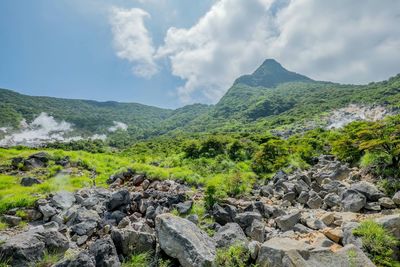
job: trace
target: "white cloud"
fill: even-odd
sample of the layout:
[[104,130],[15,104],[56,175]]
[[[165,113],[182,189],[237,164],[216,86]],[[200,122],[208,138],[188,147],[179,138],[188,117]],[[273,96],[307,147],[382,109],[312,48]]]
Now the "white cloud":
[[114,125],[109,128],[108,129],[109,132],[114,132],[118,130],[126,131],[128,129],[128,125],[122,122],[114,121],[113,123]]
[[135,75],[147,78],[151,77],[158,72],[156,63],[154,62],[153,55],[155,51],[152,40],[144,23],[144,19],[151,16],[148,13],[141,9],[137,8],[128,9],[113,7],[111,10],[110,23],[111,23],[115,49],[118,57],[127,60],[133,64],[132,70]]
[[352,1],[344,0],[330,1],[308,0],[293,0],[289,1],[277,0],[219,0],[196,24],[189,28],[170,28],[165,37],[165,43],[157,51],[156,58],[168,57],[171,62],[172,73],[186,81],[177,91],[180,98],[184,103],[197,101],[203,97],[210,102],[217,102],[237,77],[252,71],[266,58],[275,58],[289,69],[309,76],[315,79],[349,83],[364,83],[374,80],[382,80],[400,71],[400,9],[400,2],[396,0],[358,0]]

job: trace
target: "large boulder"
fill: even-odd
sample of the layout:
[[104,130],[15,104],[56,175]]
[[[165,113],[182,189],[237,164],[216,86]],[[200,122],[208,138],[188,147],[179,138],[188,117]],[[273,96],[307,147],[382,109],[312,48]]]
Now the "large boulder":
[[154,250],[156,245],[156,238],[155,233],[136,230],[131,227],[121,229],[113,228],[111,235],[112,239],[114,243],[118,253],[125,256],[129,256],[135,253],[139,253],[148,252]]
[[223,247],[227,248],[235,244],[245,244],[247,243],[247,239],[244,232],[243,231],[240,226],[236,223],[227,223],[227,224],[223,226],[215,233],[214,237],[213,237],[217,247],[219,248]]
[[243,229],[245,229],[251,225],[254,220],[262,220],[262,217],[260,213],[259,212],[251,211],[247,211],[249,212],[238,213],[235,218],[234,221],[239,224],[242,228]]
[[180,264],[184,267],[206,267],[214,265],[215,255],[216,251],[214,243],[208,235],[191,222],[185,219],[169,214],[162,214],[156,217],[156,231],[159,244],[162,250],[171,257],[179,260]]
[[400,191],[399,191],[397,192],[396,192],[392,198],[393,202],[397,205],[400,206]]
[[119,267],[122,265],[121,264],[118,257],[116,249],[110,237],[99,239],[98,239],[90,246],[89,250],[89,254],[94,258],[96,267]]
[[357,183],[356,183],[351,186],[351,189],[356,191],[362,194],[366,197],[368,201],[376,201],[380,199],[382,197],[384,197],[384,193],[379,190],[376,186],[371,183],[365,181],[361,181]]
[[295,265],[291,263],[290,256],[294,251],[301,254],[305,254],[308,252],[309,248],[305,243],[300,241],[288,238],[280,238],[276,237],[278,238],[273,238],[267,241],[262,244],[258,254],[257,263],[258,266],[263,267],[272,266],[276,267],[291,266],[304,266],[302,265]]
[[216,222],[222,225],[224,225],[227,223],[233,222],[236,215],[236,209],[235,207],[230,205],[226,205],[222,206],[216,203],[217,204],[214,204],[212,212],[214,218]]
[[342,205],[344,211],[354,212],[358,212],[359,211],[365,206],[366,202],[366,197],[362,194],[357,191],[350,189],[343,192],[341,197]]

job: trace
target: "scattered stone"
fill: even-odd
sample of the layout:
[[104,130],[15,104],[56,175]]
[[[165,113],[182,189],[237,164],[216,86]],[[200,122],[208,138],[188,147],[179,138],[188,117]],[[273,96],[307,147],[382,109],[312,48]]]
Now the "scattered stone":
[[170,257],[178,259],[180,263],[183,267],[200,267],[213,266],[215,258],[215,246],[213,241],[206,233],[202,231],[193,223],[185,219],[174,216],[170,214],[163,214],[156,217],[156,232],[160,247]]
[[388,197],[383,197],[378,200],[378,201],[381,206],[382,207],[388,209],[392,209],[396,208],[396,205],[392,199]]
[[69,208],[74,204],[75,200],[74,194],[66,191],[61,191],[59,192],[58,192],[52,197],[51,202],[54,206],[64,210]]
[[312,191],[309,194],[309,198],[307,202],[307,205],[312,209],[317,209],[321,207],[323,203],[323,201],[322,199],[316,192]]
[[328,226],[332,224],[334,222],[335,218],[333,213],[327,212],[329,213],[326,213],[320,217],[320,219],[324,224]]
[[350,189],[354,190],[362,194],[366,197],[368,201],[377,201],[381,198],[384,197],[384,193],[379,190],[378,190],[376,186],[370,183],[365,181],[361,181],[361,182],[356,183],[351,186]]
[[176,204],[175,207],[179,213],[179,214],[183,214],[183,215],[188,213],[191,209],[193,204],[193,201],[184,201],[186,202]]
[[392,198],[393,202],[397,205],[400,206],[400,191],[399,191],[397,192],[396,192]]
[[376,222],[382,225],[389,231],[397,238],[400,239],[400,214],[397,214],[393,215],[389,215],[379,218],[375,220]]
[[329,207],[334,207],[339,205],[341,201],[339,196],[337,194],[333,193],[328,193],[324,198],[324,203]]
[[221,227],[215,234],[213,238],[215,242],[217,248],[227,248],[235,244],[245,244],[247,243],[247,239],[241,227],[236,223],[227,223],[227,224]]
[[265,227],[264,223],[258,220],[254,220],[251,225],[250,227],[246,228],[246,232],[247,236],[251,238],[253,240],[255,240],[261,243],[264,242],[265,238]]
[[10,226],[18,226],[19,224],[22,220],[20,217],[8,215],[3,215],[1,218],[3,222],[4,222]]
[[129,191],[125,189],[119,191],[114,193],[111,195],[111,199],[106,203],[107,208],[109,211],[113,211],[123,206],[129,205],[131,200],[130,197]]
[[343,209],[344,211],[357,212],[359,211],[365,206],[366,202],[366,197],[362,194],[354,190],[349,189],[349,190],[344,191],[341,198]]
[[324,235],[331,240],[339,244],[343,238],[343,231],[339,228],[331,229],[333,228],[327,228],[323,230]]
[[40,184],[42,183],[39,179],[31,177],[24,177],[23,179],[22,177],[20,184],[23,186],[28,187],[32,186],[36,184]]
[[132,181],[132,182],[134,186],[138,186],[143,183],[145,179],[145,175],[141,174],[140,174],[133,176]]
[[278,227],[283,231],[285,231],[292,230],[294,226],[295,225],[297,224],[300,218],[300,212],[295,212],[290,214],[282,216],[281,216],[275,219],[276,222]]
[[129,256],[135,253],[140,253],[154,251],[156,244],[156,237],[154,231],[145,232],[143,228],[139,230],[136,230],[131,227],[128,227],[123,229],[119,229],[113,228],[111,235],[112,239],[114,243],[118,253],[125,256]]
[[94,256],[95,264],[96,266],[107,267],[117,267],[121,266],[121,264],[118,257],[116,249],[110,237],[104,237],[106,238],[99,239],[94,242],[90,247],[89,249],[89,253],[93,258]]
[[216,222],[222,225],[225,225],[226,223],[233,222],[235,217],[236,217],[236,208],[232,206],[228,205],[224,206],[226,207],[224,208],[218,204],[214,204],[212,213],[214,218]]
[[243,228],[241,229],[245,229],[251,225],[254,220],[262,220],[262,217],[260,213],[256,212],[245,212],[237,214],[234,220],[236,222]]
[[57,214],[57,210],[48,204],[45,205],[39,206],[39,210],[43,215],[43,221],[48,221],[53,215]]
[[379,202],[367,202],[364,207],[366,210],[375,211],[381,211],[381,206]]

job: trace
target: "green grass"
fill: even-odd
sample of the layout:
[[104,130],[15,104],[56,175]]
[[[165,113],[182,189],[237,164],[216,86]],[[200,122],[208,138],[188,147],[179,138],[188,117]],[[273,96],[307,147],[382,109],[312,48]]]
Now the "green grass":
[[[246,248],[240,245],[234,245],[226,249],[219,249],[217,250],[216,261],[216,266],[219,267],[223,267],[227,266],[232,267],[245,267],[249,266],[248,262],[250,257],[249,253]],[[256,267],[253,265],[249,265],[254,267]]]
[[63,255],[59,254],[55,254],[46,252],[42,260],[38,262],[33,266],[38,267],[48,267],[52,266],[60,260],[62,259]]
[[8,229],[9,227],[7,223],[0,221],[0,231],[2,231]]
[[357,228],[353,230],[353,234],[357,236],[361,237],[364,248],[370,257],[373,262],[379,266],[400,266],[393,259],[393,248],[399,244],[398,240],[381,225],[371,220],[362,221]]
[[139,254],[135,254],[133,255],[125,261],[122,265],[122,267],[146,267],[150,266],[151,259],[152,255],[149,253],[141,253]]

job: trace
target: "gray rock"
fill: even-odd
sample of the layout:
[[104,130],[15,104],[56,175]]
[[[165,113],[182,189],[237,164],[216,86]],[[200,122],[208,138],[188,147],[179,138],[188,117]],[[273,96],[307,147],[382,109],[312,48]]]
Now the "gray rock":
[[260,242],[256,241],[253,241],[249,242],[249,243],[247,247],[250,254],[251,259],[256,260],[258,256],[259,251],[261,246]]
[[80,253],[73,259],[66,259],[61,262],[54,265],[54,267],[96,267],[95,263],[91,256],[86,252],[85,251]]
[[143,183],[145,179],[145,175],[141,174],[140,174],[133,176],[132,181],[132,182],[134,186],[138,186]]
[[296,193],[294,192],[289,192],[285,194],[282,198],[282,200],[286,200],[290,202],[294,201],[296,198]]
[[274,191],[272,187],[268,185],[264,186],[262,186],[260,190],[260,195],[264,197],[269,197],[273,195],[274,193]]
[[51,206],[48,204],[40,206],[39,205],[39,210],[43,215],[43,221],[47,221],[53,216],[58,213],[57,212],[56,209]]
[[272,238],[261,245],[260,251],[259,251],[257,260],[256,262],[258,266],[263,267],[272,266],[276,267],[291,266],[303,266],[301,265],[292,265],[286,264],[288,258],[293,251],[297,252],[301,254],[306,254],[308,251],[308,246],[303,242],[288,238]]
[[128,227],[123,229],[119,229],[113,228],[111,234],[112,239],[114,243],[118,253],[125,256],[129,256],[135,253],[140,253],[154,251],[156,244],[156,237],[154,232],[152,231],[147,232],[136,230],[131,227]]
[[392,209],[396,208],[396,205],[391,198],[387,197],[383,197],[378,200],[378,201],[381,206],[382,207],[388,209]]
[[123,206],[129,205],[131,201],[129,191],[125,189],[123,189],[119,191],[112,194],[110,199],[106,204],[106,206],[109,211],[113,211]]
[[88,220],[74,225],[71,227],[71,231],[81,236],[85,235],[90,236],[95,232],[98,225],[97,222]]
[[95,264],[96,267],[119,267],[122,265],[121,264],[118,257],[116,249],[110,237],[106,237],[106,238],[99,239],[94,242],[90,247],[89,250],[89,254],[94,258]]
[[251,225],[250,227],[246,228],[246,232],[247,236],[251,238],[253,240],[255,240],[261,243],[264,242],[265,238],[265,226],[263,222],[258,220],[254,220]]
[[360,237],[356,237],[353,233],[353,230],[359,226],[359,223],[353,222],[348,222],[344,224],[342,228],[343,232],[343,237],[342,241],[343,245],[347,245],[351,244],[359,248],[362,248],[362,241]]
[[370,183],[365,181],[361,181],[352,185],[350,189],[354,190],[362,194],[366,197],[368,201],[377,201],[382,197],[384,197],[384,193],[379,190],[376,186]]
[[1,218],[3,222],[4,222],[10,226],[15,226],[19,225],[19,223],[23,220],[20,217],[8,215],[3,215]]
[[309,192],[305,191],[302,191],[299,195],[298,199],[297,197],[297,202],[298,202],[302,204],[306,204],[309,198]]
[[199,218],[197,214],[192,214],[190,215],[189,215],[185,218],[187,219],[195,224],[198,224],[199,222]]
[[227,223],[227,224],[221,227],[215,234],[213,238],[215,242],[217,248],[223,248],[221,247],[227,248],[235,244],[247,244],[247,239],[245,235],[245,234],[241,228],[237,223]]
[[40,184],[42,183],[39,179],[31,177],[25,177],[23,178],[22,178],[20,183],[22,186],[29,187],[34,185],[35,184]]
[[214,265],[215,255],[215,245],[211,238],[204,232],[199,229],[196,225],[189,221],[170,214],[163,214],[156,217],[156,231],[159,244],[162,250],[171,257],[179,260],[180,264],[184,267],[210,267]]
[[234,221],[239,224],[242,228],[243,229],[245,229],[251,225],[254,220],[262,220],[262,217],[260,213],[258,212],[245,212],[241,213],[238,213],[235,218]]
[[186,214],[190,211],[191,207],[192,209],[193,201],[188,200],[190,201],[184,201],[186,202],[179,203],[175,205],[175,208],[178,210],[179,214]]
[[309,195],[309,200],[308,198],[307,205],[312,209],[317,209],[321,207],[323,203],[323,201],[321,197],[316,193],[313,191],[311,191]]
[[75,202],[75,197],[73,193],[65,191],[61,191],[59,192],[58,192],[52,197],[51,202],[54,206],[64,210],[70,208]]
[[300,212],[293,212],[293,213],[286,215],[278,217],[275,220],[277,224],[278,227],[283,231],[285,231],[292,230],[294,226],[295,225],[297,224],[300,218]]
[[396,192],[392,198],[393,202],[397,205],[400,206],[400,191],[399,191],[397,192]]
[[366,210],[375,211],[380,211],[381,209],[381,204],[380,206],[379,202],[367,202],[364,207]]
[[312,231],[313,230],[309,228],[303,225],[304,224],[297,223],[297,224],[293,226],[293,230],[296,232],[303,233],[311,233]]
[[389,215],[376,219],[376,222],[382,225],[389,231],[398,239],[400,239],[400,214],[395,214],[393,215]]
[[218,204],[214,204],[212,213],[214,218],[216,222],[222,225],[225,225],[226,223],[233,222],[236,215],[236,208],[232,206],[228,205],[226,205],[223,207]]
[[349,189],[343,192],[341,197],[342,205],[344,211],[357,212],[361,210],[365,205],[366,203],[366,197],[362,194],[354,190]]
[[333,193],[328,193],[324,198],[324,202],[328,207],[332,207],[337,206],[340,204],[340,198],[337,194]]

